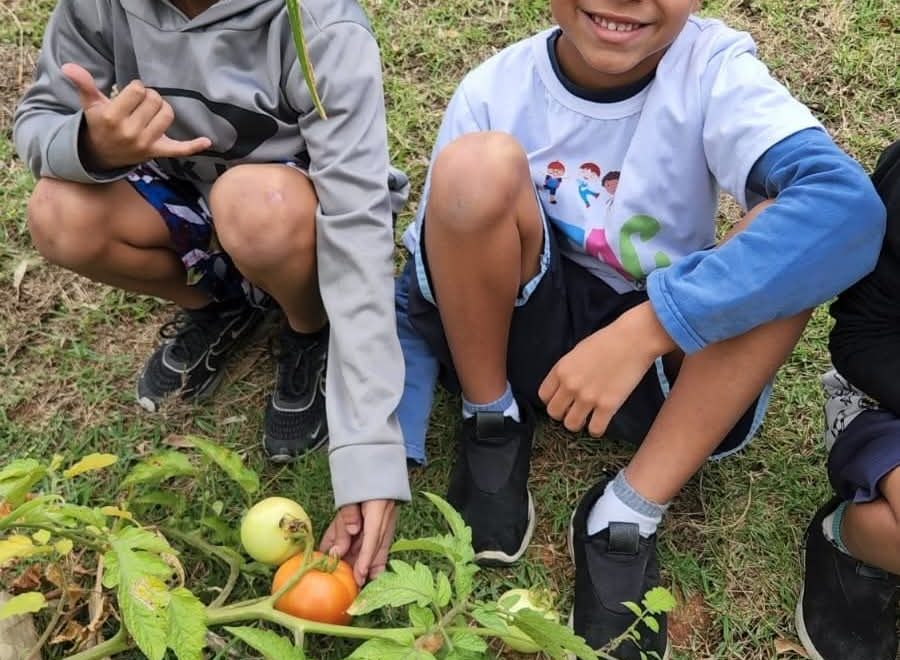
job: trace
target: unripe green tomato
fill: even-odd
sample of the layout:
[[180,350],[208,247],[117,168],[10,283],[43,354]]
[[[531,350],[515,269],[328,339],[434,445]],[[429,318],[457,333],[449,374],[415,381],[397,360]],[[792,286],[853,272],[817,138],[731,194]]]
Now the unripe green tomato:
[[[504,609],[512,613],[526,609],[530,609],[538,613],[543,613],[545,619],[559,622],[559,614],[552,609],[552,604],[549,595],[540,591],[519,588],[506,591],[498,600],[498,604]],[[502,636],[501,640],[510,648],[521,653],[532,654],[541,651],[541,647],[531,640],[525,633],[515,626],[510,626],[510,635]]]
[[255,560],[265,564],[276,566],[281,564],[294,555],[304,550],[303,542],[293,536],[304,527],[311,542],[311,521],[302,506],[292,500],[282,497],[270,497],[255,504],[245,515],[242,521],[240,530],[241,542],[246,552]]

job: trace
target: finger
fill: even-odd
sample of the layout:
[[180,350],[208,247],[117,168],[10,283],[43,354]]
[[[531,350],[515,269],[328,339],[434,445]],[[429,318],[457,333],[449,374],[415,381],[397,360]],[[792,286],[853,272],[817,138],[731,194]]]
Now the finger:
[[569,408],[564,418],[563,423],[566,429],[573,432],[579,431],[585,426],[588,416],[592,409],[589,404],[576,400],[572,404]]
[[384,525],[382,530],[381,541],[378,550],[375,555],[369,570],[369,579],[373,579],[385,571],[390,547],[396,528],[396,517],[392,512],[386,516]]
[[337,536],[337,527],[336,522],[333,521],[329,526],[323,535],[319,548],[320,552],[328,554],[335,544]]
[[93,76],[83,67],[72,62],[64,64],[61,68],[61,72],[75,87],[79,97],[79,101],[83,109],[87,110],[96,105],[109,102],[108,97],[103,94],[97,87]]
[[173,139],[163,135],[151,146],[151,157],[155,158],[159,157],[166,158],[181,158],[191,156],[197,154],[210,148],[212,143],[210,139],[205,137],[196,138],[192,140],[182,141]]
[[362,513],[360,505],[349,505],[342,507],[339,511],[339,515],[344,526],[350,535],[358,535],[362,527]]
[[[149,127],[151,123],[163,107],[164,102],[159,93],[152,89],[148,89],[146,94],[143,100],[131,114],[127,120],[134,130],[136,134],[142,132]],[[154,139],[162,135],[168,127],[167,125],[153,135]]]
[[546,406],[547,412],[550,417],[556,420],[563,420],[563,419],[574,401],[575,397],[560,387],[555,393]]
[[592,412],[590,421],[588,425],[588,432],[593,437],[602,437],[606,431],[607,427],[612,415],[598,407],[595,407]]
[[539,388],[538,395],[542,402],[546,405],[552,398],[559,386],[559,380],[556,371],[556,367],[554,366],[545,378]]
[[122,120],[128,117],[137,109],[147,96],[148,90],[140,80],[134,80],[127,85],[111,102],[111,108],[114,118]]
[[370,502],[367,507],[363,520],[363,528],[362,543],[359,554],[354,566],[354,575],[359,585],[363,585],[368,577],[370,568],[381,543],[381,534],[385,512],[385,506],[383,502]]

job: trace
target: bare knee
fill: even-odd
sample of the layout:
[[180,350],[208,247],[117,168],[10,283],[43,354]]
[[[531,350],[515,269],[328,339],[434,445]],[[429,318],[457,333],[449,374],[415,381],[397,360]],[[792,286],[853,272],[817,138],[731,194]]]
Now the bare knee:
[[219,242],[240,267],[268,269],[292,262],[314,258],[316,242],[315,223],[317,200],[313,187],[305,176],[285,166],[275,165],[242,165],[229,170],[216,181],[210,196],[210,206]]
[[106,219],[110,216],[92,186],[47,178],[43,178],[38,181],[28,203],[27,212],[28,227],[34,244],[39,253],[49,262],[71,269],[76,270],[96,262],[106,248],[109,238]]
[[526,154],[521,146],[511,135],[500,132],[478,132],[463,135],[447,145],[436,157],[432,170],[427,215],[430,227],[437,222],[453,232],[481,232],[497,223],[515,221],[515,210],[524,189],[532,187],[531,178]]

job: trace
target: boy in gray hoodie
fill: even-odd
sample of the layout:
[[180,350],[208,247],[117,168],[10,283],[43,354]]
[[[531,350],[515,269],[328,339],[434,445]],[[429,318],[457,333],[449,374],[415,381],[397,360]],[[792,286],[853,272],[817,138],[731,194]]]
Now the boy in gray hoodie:
[[160,331],[164,339],[146,363],[136,383],[139,404],[153,411],[170,394],[193,400],[208,396],[220,381],[226,361],[276,304],[285,316],[275,387],[265,413],[264,447],[274,461],[288,461],[330,439],[330,457],[336,502],[342,509],[330,538],[357,550],[357,578],[361,581],[383,561],[382,547],[393,532],[394,501],[409,499],[404,447],[393,413],[402,390],[403,364],[396,334],[392,295],[392,230],[387,142],[379,51],[362,9],[352,0],[306,0],[301,17],[327,120],[316,112],[298,62],[284,0],[60,0],[46,29],[35,80],[15,112],[15,147],[38,179],[28,207],[28,224],[35,246],[48,261],[114,287],[173,301],[182,311]]

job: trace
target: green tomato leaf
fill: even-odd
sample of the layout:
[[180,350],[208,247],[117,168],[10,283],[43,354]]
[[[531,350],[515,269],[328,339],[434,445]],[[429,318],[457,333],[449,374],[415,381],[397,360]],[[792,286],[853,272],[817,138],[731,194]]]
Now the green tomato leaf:
[[16,459],[0,471],[0,501],[5,500],[11,507],[16,508],[22,504],[33,486],[44,478],[47,473],[47,469],[34,459]]
[[645,608],[650,612],[654,614],[659,614],[669,612],[674,610],[677,604],[673,595],[665,587],[655,587],[646,593],[642,601]]
[[640,618],[644,615],[644,611],[640,606],[635,603],[630,601],[626,601],[621,604],[628,609],[634,614],[636,618]]
[[206,638],[205,609],[203,603],[187,589],[181,587],[171,590],[168,615],[169,623],[167,642],[168,647],[172,649],[179,660],[203,660],[203,655],[202,651],[206,644]]
[[147,457],[133,467],[121,484],[121,488],[125,489],[140,483],[158,483],[178,476],[192,476],[196,474],[197,470],[185,455],[176,451],[164,450],[155,453]]
[[358,616],[385,607],[399,607],[414,603],[424,607],[436,600],[434,577],[429,569],[421,563],[417,563],[414,568],[407,563],[399,560],[392,560],[390,564],[390,569],[366,585],[348,610],[351,615]]
[[653,616],[647,615],[642,620],[643,622],[652,632],[657,633],[660,631],[660,626],[657,620]]
[[467,598],[472,592],[474,588],[474,577],[480,570],[478,566],[474,564],[465,564],[461,565],[457,565],[453,576],[457,599],[461,601]]
[[44,595],[38,592],[27,592],[14,597],[0,605],[0,621],[13,616],[37,612],[46,607],[46,601]]
[[188,438],[203,454],[217,465],[248,494],[253,494],[259,490],[259,479],[257,474],[252,470],[246,467],[239,455],[235,452],[198,436],[189,436]]
[[471,611],[471,616],[482,626],[496,632],[498,637],[503,634],[506,634],[509,630],[506,620],[491,607],[477,607]]
[[390,552],[419,551],[439,555],[447,558],[454,563],[463,563],[470,562],[474,557],[471,546],[448,534],[449,535],[436,536],[417,539],[399,539],[395,541],[391,548]]
[[87,526],[92,526],[102,529],[107,524],[106,516],[98,509],[77,505],[65,503],[49,507],[45,511],[43,517],[51,521],[66,527],[75,527],[80,523]]
[[[471,551],[472,536],[471,529],[466,525],[461,516],[447,501],[432,493],[426,492],[424,494],[440,512],[448,524],[454,537],[466,544]],[[464,558],[464,561],[471,561],[471,558]],[[472,559],[474,556],[474,551],[472,551]]]
[[411,625],[415,627],[427,629],[431,628],[435,622],[435,617],[434,613],[431,609],[413,604],[409,606],[408,613]]
[[512,620],[511,625],[517,627],[551,657],[558,658],[565,657],[567,651],[583,660],[597,660],[597,653],[588,646],[583,638],[579,637],[566,625],[547,618],[542,614],[530,609],[524,609],[511,614]]
[[167,648],[167,634],[169,627],[169,606],[171,599],[165,582],[154,576],[141,574],[130,564],[127,572],[120,568],[121,576],[117,592],[118,601],[124,623],[139,649],[151,660],[162,660]]
[[40,545],[47,545],[51,538],[51,533],[44,529],[35,532],[32,536],[33,540]]
[[303,650],[295,646],[284,638],[272,632],[249,627],[231,627],[225,626],[226,630],[252,648],[263,655],[266,660],[306,660]]
[[158,554],[177,554],[164,537],[141,528],[135,527],[125,527],[117,532],[112,538],[111,541],[114,547],[117,545],[131,549],[139,549]]
[[63,472],[63,477],[67,479],[77,476],[90,471],[95,471],[103,469],[117,462],[118,457],[112,454],[94,453],[86,456],[71,466]]
[[452,597],[452,590],[449,579],[443,571],[438,574],[435,590],[435,602],[441,609],[449,604]]
[[150,506],[154,505],[172,509],[178,509],[183,503],[184,499],[173,493],[159,490],[153,490],[130,499],[131,503],[139,505]]
[[450,640],[455,650],[463,651],[468,654],[473,654],[477,657],[483,657],[487,647],[486,642],[479,636],[469,632],[463,631],[458,631],[450,634]]
[[346,660],[435,660],[435,655],[412,646],[414,639],[409,644],[405,645],[389,640],[379,639],[372,639],[359,646]]

